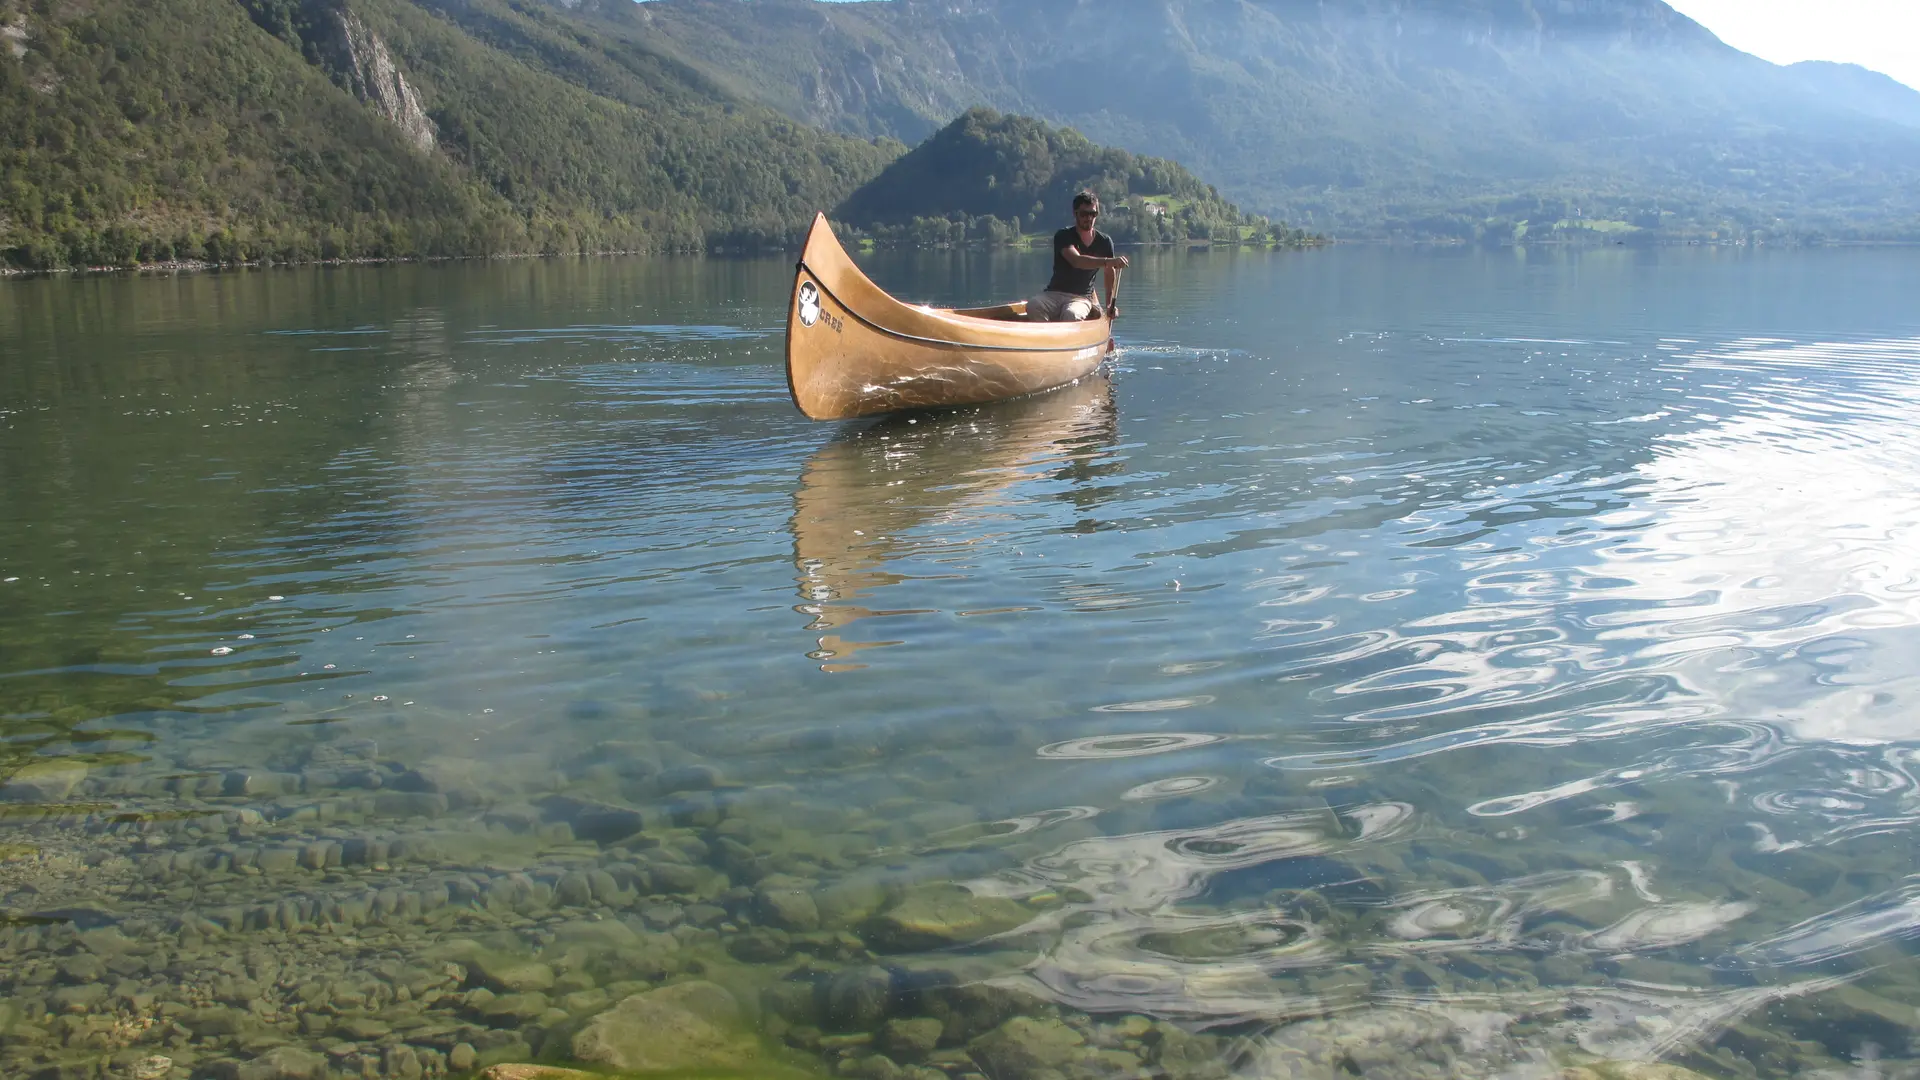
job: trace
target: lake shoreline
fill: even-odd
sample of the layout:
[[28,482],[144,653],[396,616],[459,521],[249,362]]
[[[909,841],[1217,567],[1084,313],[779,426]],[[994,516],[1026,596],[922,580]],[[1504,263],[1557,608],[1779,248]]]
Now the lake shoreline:
[[[520,260],[536,260],[663,256],[726,257],[791,254],[785,250],[750,250],[720,246],[704,251],[617,250],[590,252],[545,253],[514,253],[472,256],[416,257],[215,262],[203,260],[171,260],[127,266],[96,266],[35,269],[0,266],[0,279],[107,274],[175,274],[250,269],[423,265]],[[1313,244],[1287,245],[1197,241],[1117,244],[1120,249],[1160,248],[1174,249],[1221,248],[1273,250],[1311,250],[1340,243],[1330,239]],[[923,250],[969,251],[990,250],[988,245],[965,244],[922,247],[911,245],[862,245],[858,247],[861,252]],[[1040,244],[1004,245],[1010,250],[1039,250]]]
[[[515,253],[473,256],[419,257],[214,262],[202,260],[173,260],[129,266],[97,266],[36,269],[0,266],[0,280],[119,274],[171,274],[324,267],[330,268],[444,264],[526,260],[591,259],[642,256],[732,257],[783,254],[776,251],[749,251],[721,246],[709,251],[620,250],[560,253]],[[1546,240],[1523,243],[1503,243],[1487,250],[1530,248],[1609,250],[1616,248],[1653,249],[1701,247],[1790,250],[1920,248],[1920,241],[1882,240],[1836,240],[1817,243],[1774,243],[1754,244],[1742,241],[1675,240],[1652,243],[1585,243],[1568,240]],[[1340,246],[1468,249],[1485,247],[1469,241],[1428,240],[1414,241],[1375,237],[1335,238],[1304,244],[1216,243],[1201,241],[1116,244],[1120,249],[1215,249],[1283,251],[1308,251]],[[965,244],[924,247],[905,245],[860,245],[861,253],[911,251],[989,251],[986,245]],[[1034,250],[1038,245],[1006,245],[1017,250]]]

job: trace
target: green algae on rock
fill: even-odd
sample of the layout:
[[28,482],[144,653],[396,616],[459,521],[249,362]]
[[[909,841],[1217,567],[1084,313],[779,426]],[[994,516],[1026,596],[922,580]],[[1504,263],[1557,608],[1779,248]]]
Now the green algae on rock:
[[967,1048],[973,1059],[995,1077],[1021,1077],[1042,1074],[1044,1070],[1059,1070],[1088,1052],[1084,1036],[1059,1020],[1017,1016],[972,1041]]
[[871,947],[885,952],[913,952],[969,943],[1015,929],[1028,921],[1032,912],[1016,902],[1002,898],[979,895],[960,885],[935,885],[918,888],[866,923],[864,936]]
[[712,982],[692,981],[633,995],[589,1021],[573,1038],[573,1056],[582,1061],[610,1066],[619,1070],[660,1072],[699,1069],[744,1069],[765,1054],[757,1040],[741,1031],[741,1010],[732,993]]
[[89,770],[85,763],[69,760],[53,759],[27,762],[16,770],[0,784],[0,801],[39,803],[53,802],[66,798],[87,777]]

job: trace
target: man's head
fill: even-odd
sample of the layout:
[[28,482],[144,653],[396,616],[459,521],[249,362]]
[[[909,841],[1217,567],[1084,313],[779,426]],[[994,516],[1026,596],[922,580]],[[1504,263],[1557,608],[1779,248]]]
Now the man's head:
[[1098,197],[1090,191],[1082,191],[1075,196],[1072,203],[1076,225],[1083,230],[1089,230],[1093,228],[1100,214],[1100,205]]

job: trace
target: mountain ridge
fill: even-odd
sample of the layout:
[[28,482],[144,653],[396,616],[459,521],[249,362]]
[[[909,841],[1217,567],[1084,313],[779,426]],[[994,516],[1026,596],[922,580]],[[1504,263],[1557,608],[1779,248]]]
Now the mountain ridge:
[[1920,91],[1886,74],[1855,64],[1820,61],[1805,61],[1786,66],[1811,92],[1826,95],[1854,110],[1907,126],[1920,127]]
[[960,110],[977,104],[1071,126],[1099,142],[1184,162],[1249,209],[1349,235],[1494,236],[1539,218],[1610,221],[1668,238],[1920,236],[1920,141],[1909,127],[1809,92],[1795,75],[1735,49],[1659,0],[1105,0],[890,0],[886,3],[824,4],[806,0],[583,0],[580,13],[610,34],[638,39],[746,96],[803,121],[853,134],[916,140]]

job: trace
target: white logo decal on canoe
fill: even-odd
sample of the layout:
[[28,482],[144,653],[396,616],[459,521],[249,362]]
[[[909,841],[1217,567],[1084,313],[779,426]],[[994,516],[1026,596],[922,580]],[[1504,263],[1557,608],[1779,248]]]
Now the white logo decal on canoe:
[[819,319],[821,312],[819,293],[816,286],[812,281],[801,284],[798,296],[798,310],[799,318],[803,326],[812,327]]

